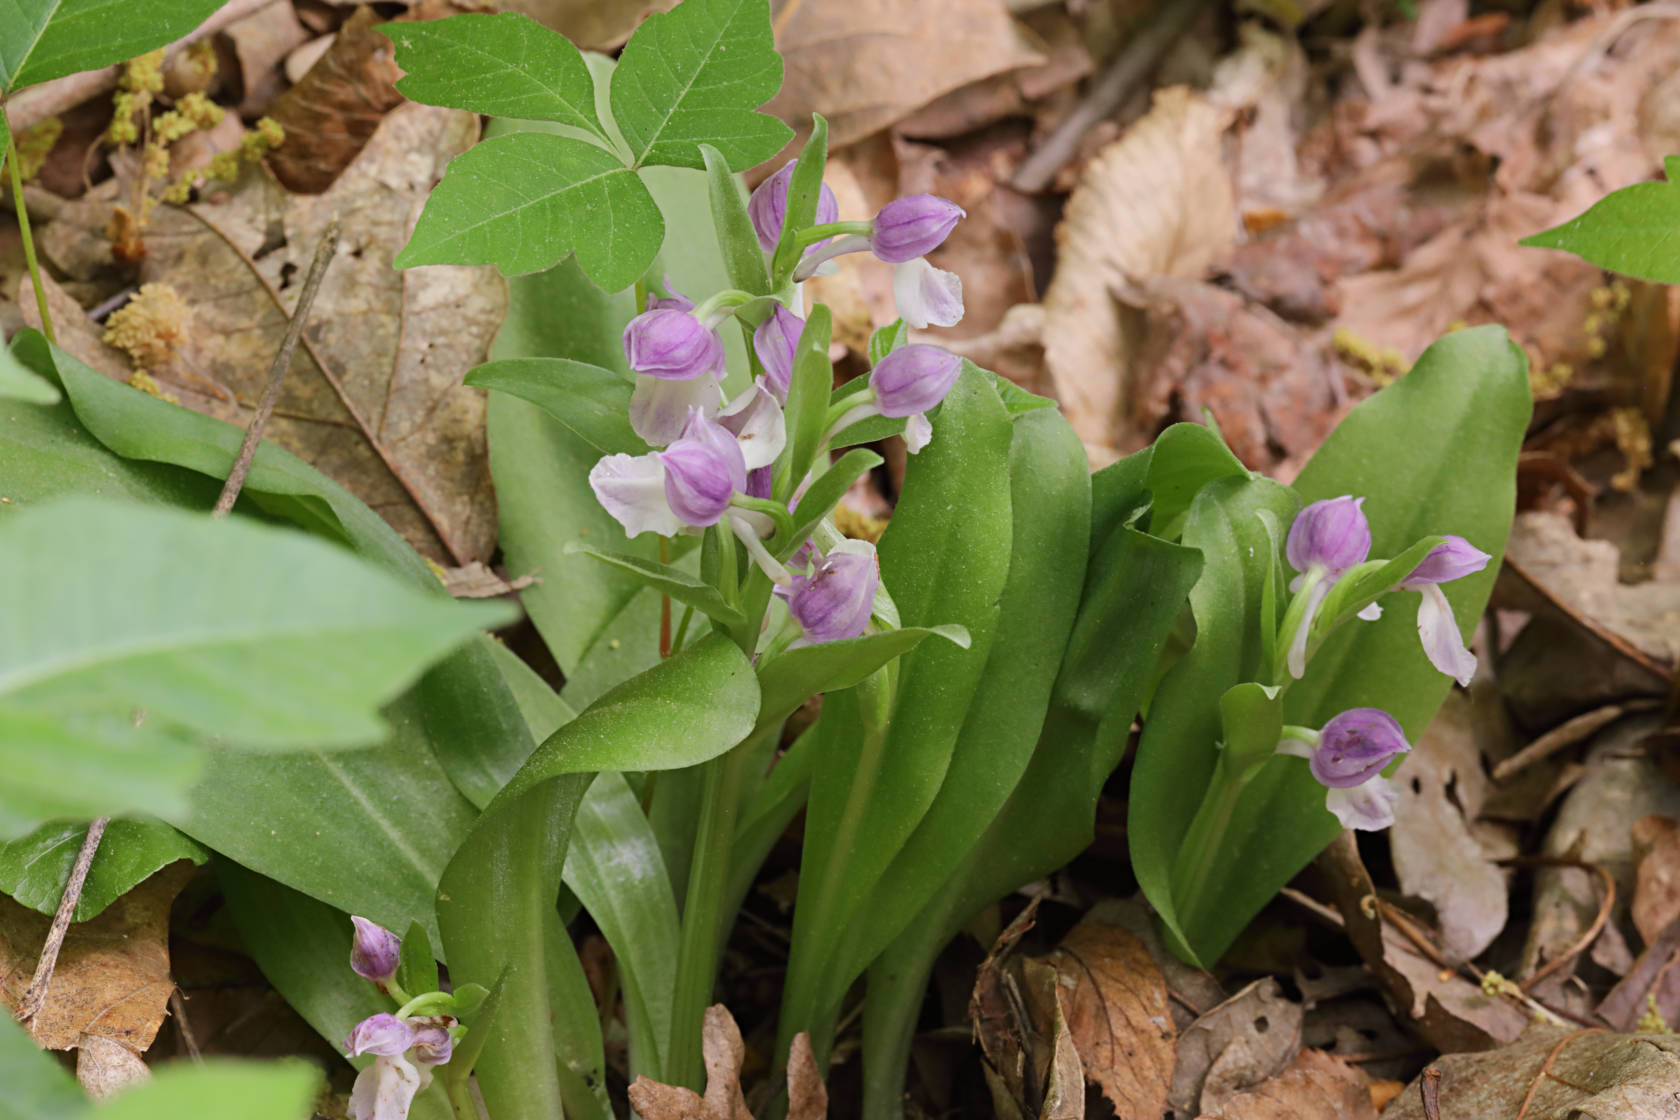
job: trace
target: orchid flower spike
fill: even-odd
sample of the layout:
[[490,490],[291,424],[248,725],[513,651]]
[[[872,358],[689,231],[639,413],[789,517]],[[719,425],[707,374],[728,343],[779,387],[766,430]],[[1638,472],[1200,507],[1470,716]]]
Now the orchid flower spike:
[[753,332],[753,348],[765,372],[765,381],[778,403],[785,404],[791,385],[793,365],[797,344],[805,326],[805,321],[783,306],[777,305],[770,316]]
[[943,243],[966,212],[949,200],[929,194],[915,194],[896,199],[886,204],[875,216],[869,236],[869,247],[877,258],[888,263],[903,263],[931,252]]
[[678,437],[692,410],[715,415],[723,399],[718,383],[726,369],[725,351],[715,327],[694,315],[692,303],[673,289],[673,298],[649,300],[650,309],[632,319],[623,332],[623,346],[629,366],[637,375],[629,410],[632,429],[652,446],[665,446]]
[[375,1014],[355,1025],[345,1043],[349,1055],[374,1054],[376,1060],[358,1073],[349,1099],[350,1120],[406,1120],[414,1097],[430,1083],[432,1067],[448,1062],[452,1055],[455,1020],[449,1016],[428,1016],[406,1021],[388,1013]]
[[810,574],[796,573],[789,588],[777,590],[788,602],[789,614],[801,629],[801,636],[792,644],[799,646],[855,638],[863,634],[869,622],[880,577],[875,546],[867,541],[844,540],[819,559],[813,555],[814,566]]
[[910,454],[918,453],[932,438],[932,429],[925,413],[943,401],[962,373],[962,359],[953,353],[929,344],[909,344],[901,347],[882,358],[869,375],[870,393],[831,425],[830,436],[866,418],[876,415],[907,419],[904,437]]
[[371,921],[358,916],[352,916],[354,936],[350,958],[351,969],[384,991],[395,976],[400,962],[401,940],[396,935]]
[[1347,829],[1376,830],[1392,826],[1398,795],[1390,782],[1382,776],[1382,770],[1395,758],[1411,749],[1403,730],[1390,714],[1375,708],[1355,708],[1340,713],[1315,732],[1305,728],[1287,727],[1276,752],[1308,759],[1312,776],[1327,788],[1326,807]]
[[1290,612],[1299,614],[1299,621],[1288,648],[1286,663],[1290,675],[1299,680],[1304,674],[1310,632],[1318,610],[1337,579],[1349,569],[1363,563],[1370,553],[1371,537],[1369,525],[1361,508],[1365,499],[1343,496],[1311,503],[1299,512],[1290,526],[1285,548],[1286,560],[1301,576],[1290,584],[1291,591],[1306,597],[1297,613],[1294,603]]
[[1462,686],[1468,686],[1477,669],[1477,659],[1465,646],[1451,606],[1439,585],[1483,570],[1492,558],[1461,537],[1448,535],[1442,544],[1435,547],[1399,585],[1401,589],[1419,592],[1420,596],[1417,625],[1424,652],[1433,666],[1454,679]]

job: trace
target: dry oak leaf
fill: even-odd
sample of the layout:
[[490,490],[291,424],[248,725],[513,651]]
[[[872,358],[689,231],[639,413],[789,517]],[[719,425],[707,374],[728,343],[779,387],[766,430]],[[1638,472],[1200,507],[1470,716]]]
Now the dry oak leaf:
[[828,117],[831,147],[840,148],[889,126],[950,91],[995,74],[1047,62],[1036,39],[1011,17],[1005,0],[851,0],[847,3],[782,0],[772,18],[786,70],[782,88],[766,109],[793,125],[808,128],[813,111]]
[[[627,1092],[633,1109],[645,1120],[754,1120],[746,1106],[739,1080],[746,1050],[738,1027],[727,1009],[721,1003],[707,1008],[702,1027],[702,1048],[707,1077],[704,1096],[688,1088],[656,1082],[645,1076],[638,1077]],[[825,1120],[827,1109],[827,1093],[806,1032],[799,1033],[791,1044],[787,1069],[789,1109],[786,1120]]]
[[1292,1064],[1278,1075],[1249,1090],[1232,1097],[1217,1111],[1204,1113],[1200,1120],[1377,1120],[1377,1111],[1365,1079],[1355,1068],[1322,1051],[1306,1049],[1300,1052]]
[[1651,944],[1668,924],[1680,915],[1680,824],[1671,818],[1653,815],[1638,819],[1633,826],[1633,839],[1645,852],[1639,863],[1632,907],[1632,917],[1635,925],[1646,944]]
[[196,327],[174,368],[155,372],[184,404],[243,426],[259,397],[304,272],[331,216],[340,217],[345,234],[337,256],[329,267],[266,435],[320,469],[376,510],[427,558],[457,567],[489,558],[496,540],[494,499],[487,461],[484,393],[460,384],[466,372],[483,361],[506,310],[507,287],[492,269],[440,266],[394,271],[390,264],[449,159],[470,147],[478,132],[477,117],[458,111],[407,103],[388,115],[365,149],[324,195],[289,196],[262,173],[247,173],[232,191],[185,209],[164,206],[154,216],[143,280],[170,282],[195,310]]
[[1059,264],[1044,299],[1046,358],[1053,383],[1068,419],[1097,460],[1113,459],[1128,422],[1122,417],[1138,387],[1135,362],[1146,328],[1144,312],[1119,302],[1156,277],[1197,279],[1235,243],[1236,214],[1232,183],[1220,157],[1221,139],[1231,114],[1185,86],[1158,90],[1151,110],[1087,165],[1056,232]]
[[1164,1110],[1174,1067],[1176,1033],[1170,1011],[1167,984],[1144,942],[1125,928],[1086,917],[1070,931],[1048,958],[1058,975],[1058,998],[1087,1080],[1099,1086],[1121,1120],[1156,1120]]
[[299,21],[291,3],[270,3],[231,25],[222,34],[231,45],[231,53],[236,61],[241,93],[238,110],[246,118],[259,116],[279,92],[283,81],[281,65],[285,57],[309,38],[309,34]]
[[131,1050],[122,1043],[95,1034],[84,1034],[77,1042],[76,1080],[93,1100],[102,1100],[114,1095],[128,1086],[150,1078],[149,1067]]
[[[69,926],[42,1008],[29,1025],[34,1040],[45,1049],[67,1049],[78,1046],[86,1034],[105,1038],[138,1053],[149,1048],[164,1017],[174,984],[169,969],[168,928],[171,905],[193,871],[191,864],[183,861],[158,871],[90,921]],[[9,1011],[17,1007],[30,983],[52,919],[0,896],[0,999]]]
[[970,1003],[970,1020],[984,1056],[982,1069],[1000,1120],[1084,1120],[1085,1080],[1081,1058],[1063,1011],[1059,970],[1043,960],[1019,957],[1017,945],[1036,920],[1037,898],[998,937],[978,972]]
[[[1539,1030],[1508,1046],[1486,1052],[1447,1054],[1430,1063],[1441,1070],[1440,1116],[1448,1120],[1517,1117],[1532,1091],[1523,1120],[1676,1120],[1680,1115],[1680,1036],[1619,1034],[1590,1029],[1567,1032],[1559,1030]],[[1384,1112],[1384,1120],[1426,1120],[1415,1080]]]
[[1203,1014],[1182,1033],[1178,1041],[1176,1065],[1172,1073],[1169,1102],[1176,1111],[1189,1115],[1216,1112],[1230,1099],[1278,1074],[1294,1059],[1300,1047],[1303,1016],[1301,1007],[1283,996],[1277,980],[1267,976],[1248,985],[1221,1004]]

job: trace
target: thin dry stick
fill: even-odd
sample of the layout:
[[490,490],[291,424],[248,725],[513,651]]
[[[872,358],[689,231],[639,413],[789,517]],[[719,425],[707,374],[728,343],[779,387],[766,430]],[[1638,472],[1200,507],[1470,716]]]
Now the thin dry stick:
[[1565,1045],[1583,1035],[1602,1032],[1605,1028],[1589,1027],[1566,1034],[1553,1046],[1534,1077],[1514,1120],[1524,1120],[1531,1106],[1539,1087],[1546,1078],[1553,1076],[1550,1072],[1551,1067]]
[[1600,865],[1566,857],[1528,856],[1498,861],[1504,865],[1533,866],[1568,866],[1596,872],[1602,881],[1604,889],[1599,911],[1590,926],[1569,950],[1555,957],[1519,985],[1525,993],[1531,991],[1537,984],[1575,959],[1589,948],[1605,927],[1613,910],[1616,894],[1615,880],[1610,871]]
[[1632,700],[1599,708],[1574,717],[1541,735],[1528,745],[1495,766],[1491,774],[1496,781],[1503,782],[1527,767],[1555,753],[1588,739],[1599,730],[1629,714],[1654,710],[1662,706],[1662,701],[1653,698]]
[[180,988],[176,987],[171,992],[169,999],[169,1006],[175,1018],[178,1031],[192,1061],[202,1063],[202,1052],[187,1021],[185,1007]]
[[1083,136],[1100,121],[1116,112],[1141,80],[1145,78],[1205,6],[1207,0],[1163,0],[1146,23],[1124,46],[1082,100],[1015,172],[1010,184],[1018,190],[1031,193],[1043,190],[1062,167],[1072,159]]
[[16,1018],[26,1024],[43,1008],[62,944],[81,896],[86,879],[99,844],[109,822],[110,817],[100,817],[90,824],[73,866],[41,952],[31,983],[19,1005]]
[[1440,1087],[1441,1071],[1433,1066],[1423,1070],[1419,1088],[1425,1120],[1442,1120],[1440,1109]]
[[265,426],[275,407],[285,374],[289,367],[326,269],[336,251],[340,228],[338,219],[335,215],[329,223],[317,249],[283,340],[271,366],[262,398],[247,430],[226,482],[212,512],[214,518],[225,517],[233,507],[248,474]]

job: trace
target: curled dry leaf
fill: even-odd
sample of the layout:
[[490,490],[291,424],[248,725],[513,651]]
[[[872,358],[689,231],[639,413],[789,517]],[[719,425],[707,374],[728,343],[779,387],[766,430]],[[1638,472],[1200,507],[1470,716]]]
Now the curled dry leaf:
[[274,100],[267,113],[285,129],[285,141],[267,159],[279,181],[293,192],[314,194],[326,191],[366,145],[387,113],[404,100],[393,85],[402,72],[397,66],[391,41],[375,29],[380,20],[371,8],[360,6],[298,83]]
[[1004,0],[943,0],[939,3],[906,4],[895,0],[852,0],[846,3],[802,3],[785,5],[775,21],[777,46],[784,58],[785,75],[781,90],[766,108],[796,127],[808,127],[813,111],[828,117],[831,147],[842,147],[878,131],[915,112],[940,95],[988,76],[1047,62],[1039,44],[1010,15]]
[[1204,1113],[1200,1120],[1376,1120],[1377,1114],[1370,1087],[1363,1076],[1353,1067],[1322,1051],[1304,1049],[1285,1070],[1254,1088],[1231,1097],[1216,1110]]
[[236,61],[241,95],[238,108],[241,115],[254,116],[262,112],[278,92],[282,82],[281,65],[286,56],[308,39],[309,35],[299,21],[291,3],[270,3],[231,25],[223,32]]
[[[67,1049],[80,1045],[85,1036],[98,1036],[140,1053],[150,1046],[165,1015],[173,983],[169,970],[168,927],[171,904],[192,873],[192,864],[183,861],[158,871],[89,922],[71,925],[64,941],[43,1007],[30,1023],[31,1034],[44,1049]],[[15,1009],[31,981],[51,919],[0,896],[0,997],[8,1009]]]
[[1139,391],[1137,361],[1147,327],[1145,314],[1116,300],[1158,277],[1196,279],[1235,242],[1236,215],[1232,187],[1219,153],[1229,114],[1184,86],[1158,90],[1152,110],[1088,164],[1057,228],[1058,266],[1044,300],[1046,356],[1052,380],[1069,420],[1096,458],[1112,458],[1133,434],[1125,411]]
[[1662,1024],[1680,1022],[1680,915],[1676,917],[1653,938],[1595,1011],[1598,1018],[1619,1030],[1649,1030],[1648,1016],[1653,1009]]
[[1167,984],[1143,941],[1125,928],[1087,917],[1069,932],[1048,959],[1057,972],[1057,997],[1087,1080],[1099,1086],[1121,1120],[1156,1120],[1164,1109],[1173,1072],[1175,1031],[1169,1008]]
[[1633,922],[1646,944],[1652,943],[1664,928],[1680,914],[1680,824],[1672,818],[1652,815],[1640,818],[1633,826],[1633,839],[1644,854],[1639,860],[1636,884],[1631,908]]
[[1176,1066],[1173,1070],[1168,1101],[1178,1113],[1191,1116],[1217,1112],[1233,1098],[1279,1074],[1294,1059],[1300,1047],[1303,1014],[1300,1006],[1285,998],[1276,979],[1267,976],[1248,985],[1218,1006],[1207,1011],[1184,1031],[1178,1041]]
[[[739,1082],[746,1049],[738,1027],[726,1008],[720,1004],[708,1008],[702,1025],[702,1048],[707,1077],[704,1096],[687,1088],[659,1083],[645,1076],[638,1077],[628,1090],[631,1107],[645,1120],[752,1120]],[[791,1045],[788,1063],[788,1120],[825,1120],[828,1096],[806,1033],[800,1032]]]
[[999,936],[979,970],[970,1003],[970,1018],[983,1055],[983,1069],[996,1111],[1005,1120],[1083,1120],[1085,1080],[1080,1055],[1062,1010],[1059,970],[1042,960],[1018,956],[1017,944],[1034,923],[1038,904],[1036,898]]
[[427,193],[450,159],[477,138],[477,118],[461,112],[407,103],[389,115],[375,137],[325,195],[287,196],[262,174],[249,174],[230,192],[189,208],[161,208],[155,216],[143,279],[171,283],[195,311],[195,327],[176,364],[154,373],[186,405],[243,426],[261,393],[302,274],[329,219],[336,213],[348,233],[327,274],[266,435],[343,484],[393,524],[424,556],[458,565],[488,558],[495,544],[495,512],[486,454],[483,392],[460,384],[465,372],[483,361],[506,306],[506,285],[489,268],[435,267],[396,271],[389,267]]
[[[1540,1030],[1513,1044],[1483,1053],[1452,1053],[1430,1063],[1441,1072],[1440,1114],[1445,1120],[1518,1117],[1528,1099],[1525,1120],[1669,1120],[1676,1115],[1675,1089],[1680,1083],[1680,1035],[1627,1035],[1591,1029],[1574,1031]],[[1427,1120],[1416,1081],[1383,1112],[1384,1120]]]

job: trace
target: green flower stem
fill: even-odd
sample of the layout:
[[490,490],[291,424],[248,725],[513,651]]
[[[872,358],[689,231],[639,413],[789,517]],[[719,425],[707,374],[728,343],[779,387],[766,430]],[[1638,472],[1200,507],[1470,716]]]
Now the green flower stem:
[[726,289],[707,298],[697,305],[692,312],[695,317],[709,326],[715,326],[724,319],[732,316],[735,310],[757,298],[750,293],[736,289]]
[[704,1090],[704,1068],[701,1047],[701,1030],[704,1012],[712,996],[721,939],[721,921],[745,776],[753,755],[756,736],[703,765],[700,815],[687,887],[672,1002],[671,1036],[664,1082]]
[[873,221],[869,220],[842,221],[812,226],[795,234],[795,249],[803,249],[817,242],[837,236],[848,235],[868,236],[873,231]]
[[470,1088],[465,1077],[443,1076],[442,1078],[446,1095],[449,1101],[452,1113],[456,1120],[479,1120],[479,1114],[471,1095]]
[[1174,902],[1180,929],[1197,928],[1197,915],[1209,900],[1205,897],[1211,878],[1208,873],[1219,850],[1236,805],[1247,782],[1266,760],[1261,759],[1237,775],[1231,775],[1223,756],[1216,767],[1208,791],[1189,828],[1175,863],[1172,876]]
[[730,502],[733,507],[762,513],[771,518],[775,527],[775,535],[778,546],[786,543],[787,539],[792,537],[794,529],[792,518],[785,503],[738,494]]
[[8,134],[8,138],[4,161],[10,170],[16,213],[28,271],[32,281],[42,325],[42,330],[49,343],[57,343],[49,311],[44,283],[36,257],[27,210],[24,198],[20,159],[17,152],[15,138]]

